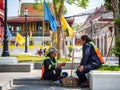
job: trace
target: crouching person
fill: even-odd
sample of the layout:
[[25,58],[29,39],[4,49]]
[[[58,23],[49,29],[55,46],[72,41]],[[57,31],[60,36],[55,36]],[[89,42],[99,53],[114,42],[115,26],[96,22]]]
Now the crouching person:
[[68,76],[68,73],[66,72],[62,72],[61,66],[62,67],[63,65],[64,67],[66,63],[62,63],[58,64],[57,60],[55,59],[57,52],[56,48],[50,48],[47,55],[46,54],[46,58],[44,60],[42,67],[42,79],[46,80],[50,80],[57,81],[59,83],[61,83],[63,77],[64,78]]

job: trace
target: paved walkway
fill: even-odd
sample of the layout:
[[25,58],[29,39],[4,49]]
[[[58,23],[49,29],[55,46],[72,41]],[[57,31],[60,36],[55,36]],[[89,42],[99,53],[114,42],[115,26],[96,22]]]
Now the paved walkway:
[[35,85],[16,85],[18,86],[13,86],[13,88],[8,90],[91,90],[87,88],[83,88],[77,87],[78,88],[67,87],[53,86],[49,86]]
[[[31,72],[0,72],[0,83],[2,83],[8,80],[15,79],[21,79],[26,78],[24,79],[34,78],[35,80],[35,78],[39,79],[41,75],[41,70],[34,70]],[[33,84],[35,85],[13,85],[12,88],[7,89],[10,90],[89,90],[89,88],[85,88],[81,89],[80,87],[74,88],[70,87],[72,88],[69,87],[55,86],[46,85],[48,86],[41,85],[37,85]],[[70,70],[62,70],[68,72],[70,76]],[[74,74],[74,69],[73,71],[73,76],[76,77],[75,72]]]

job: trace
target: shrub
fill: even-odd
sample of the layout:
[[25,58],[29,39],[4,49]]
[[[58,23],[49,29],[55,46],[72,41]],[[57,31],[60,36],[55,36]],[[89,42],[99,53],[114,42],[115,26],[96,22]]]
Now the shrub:
[[29,43],[29,45],[34,45],[34,39],[32,38],[30,38]]
[[120,37],[118,38],[116,38],[115,41],[115,45],[112,49],[112,53],[113,53],[118,57],[120,57]]
[[71,46],[68,46],[68,50],[69,52],[68,57],[71,57],[71,54],[73,50],[73,46],[69,45]]
[[118,66],[114,66],[104,65],[98,69],[96,70],[103,71],[120,71],[120,67]]
[[65,58],[62,58],[58,59],[58,62],[70,62],[72,60]]

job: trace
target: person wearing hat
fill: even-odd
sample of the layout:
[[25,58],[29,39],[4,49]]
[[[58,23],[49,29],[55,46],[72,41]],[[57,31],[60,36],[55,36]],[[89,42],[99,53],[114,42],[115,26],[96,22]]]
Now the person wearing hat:
[[42,72],[42,79],[47,80],[51,80],[55,81],[60,80],[61,82],[62,78],[64,78],[68,76],[68,73],[66,72],[62,72],[61,66],[62,67],[63,65],[64,67],[66,63],[65,62],[58,64],[57,60],[55,58],[57,53],[57,49],[55,48],[49,48],[48,55],[47,53],[45,60],[44,58],[43,66],[44,70]]

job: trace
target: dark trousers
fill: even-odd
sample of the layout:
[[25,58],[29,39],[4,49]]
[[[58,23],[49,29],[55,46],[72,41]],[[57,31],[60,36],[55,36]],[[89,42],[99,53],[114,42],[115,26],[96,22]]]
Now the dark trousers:
[[89,64],[85,66],[83,71],[78,71],[78,68],[76,72],[79,79],[79,83],[83,83],[87,81],[88,81],[86,75],[86,73],[90,72],[88,71],[95,69]]
[[44,73],[43,78],[43,79],[47,80],[51,80],[55,81],[59,79],[61,80],[63,78],[68,76],[68,73],[64,72],[62,73],[62,77],[61,75],[62,69],[60,68],[59,68],[55,69],[55,71],[56,73],[54,75],[53,71],[48,71]]

